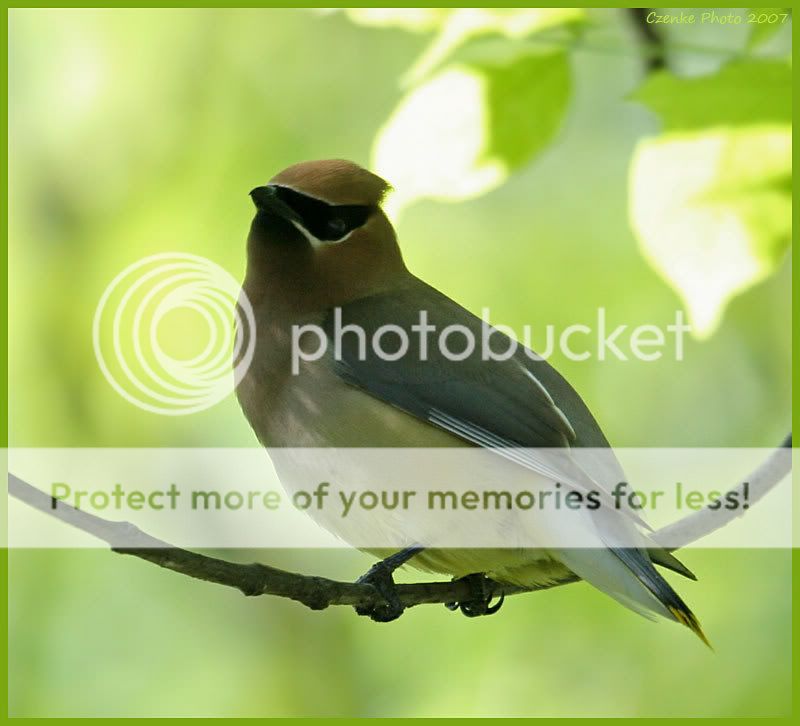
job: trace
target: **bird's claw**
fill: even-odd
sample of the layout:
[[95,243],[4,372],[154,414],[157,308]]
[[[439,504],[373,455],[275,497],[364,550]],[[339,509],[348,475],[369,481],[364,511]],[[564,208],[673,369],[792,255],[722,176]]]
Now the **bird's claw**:
[[470,598],[461,602],[452,602],[445,605],[451,611],[460,610],[465,616],[470,618],[494,614],[498,612],[504,603],[504,594],[501,593],[499,600],[492,606],[491,602],[494,596],[490,580],[481,574],[472,574],[461,579],[468,584],[471,591]]
[[361,616],[366,616],[376,622],[390,622],[400,617],[405,609],[398,596],[391,569],[385,566],[383,562],[377,562],[368,572],[358,579],[357,583],[371,585],[381,596],[384,602],[370,606],[355,607],[356,613]]
[[423,551],[423,547],[419,545],[411,545],[389,556],[372,566],[369,571],[358,580],[358,584],[367,584],[373,587],[383,597],[383,603],[369,606],[355,607],[357,614],[369,617],[375,622],[389,622],[400,617],[405,609],[398,596],[396,586],[393,579],[393,572],[399,567],[405,564],[417,554]]

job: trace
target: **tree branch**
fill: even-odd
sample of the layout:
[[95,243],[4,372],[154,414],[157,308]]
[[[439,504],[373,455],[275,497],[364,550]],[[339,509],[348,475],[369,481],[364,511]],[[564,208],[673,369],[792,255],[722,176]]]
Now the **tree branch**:
[[[733,520],[744,515],[747,510],[732,509],[728,510],[722,508],[713,510],[705,507],[659,530],[651,536],[655,541],[674,550],[687,545],[721,528]],[[783,449],[792,449],[792,434],[790,433],[776,450],[755,470],[739,484],[724,495],[735,493],[741,502],[745,484],[749,484],[749,494],[748,499],[750,506],[756,503],[791,470],[791,459]]]
[[[317,611],[332,605],[343,605],[371,609],[385,604],[384,596],[368,583],[344,582],[286,571],[257,563],[248,564],[236,563],[179,548],[149,535],[131,523],[122,521],[111,521],[77,509],[61,501],[53,509],[51,497],[10,473],[7,478],[9,495],[42,512],[52,516],[107,543],[114,552],[139,558],[186,576],[240,590],[246,596],[270,595],[291,599]],[[744,513],[706,507],[650,535],[656,542],[689,544],[715,531]],[[474,593],[474,585],[464,578],[448,582],[397,584],[396,590],[400,603],[406,608],[424,604],[437,604],[467,601]],[[789,457],[777,450],[747,478],[750,504],[758,501],[789,473],[791,466]],[[531,588],[523,588],[486,580],[493,596],[510,595],[541,590],[578,581],[578,576],[571,576],[556,582]],[[791,448],[792,439],[790,433],[782,444],[781,448]],[[729,491],[742,492],[744,481]]]
[[648,72],[653,72],[666,67],[664,39],[653,24],[647,22],[647,17],[651,8],[627,8],[635,29],[643,44],[645,52],[645,59]]
[[[249,564],[235,563],[176,547],[144,532],[130,522],[111,521],[77,509],[60,500],[54,510],[47,494],[9,473],[8,478],[8,494],[32,507],[108,543],[114,552],[133,556],[187,576],[237,589],[247,596],[271,595],[292,599],[312,609],[323,609],[330,605],[346,605],[367,608],[383,603],[383,597],[372,585],[337,581],[322,577],[303,575],[256,563]],[[398,597],[405,608],[425,604],[457,602],[469,599],[471,590],[467,581],[397,584]],[[528,591],[518,586],[494,587],[494,594],[512,594]]]

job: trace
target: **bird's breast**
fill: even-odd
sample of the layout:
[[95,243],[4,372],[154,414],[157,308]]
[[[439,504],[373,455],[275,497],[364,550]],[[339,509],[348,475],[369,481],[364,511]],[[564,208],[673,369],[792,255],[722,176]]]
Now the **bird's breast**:
[[318,326],[322,319],[321,315],[283,323],[269,321],[259,325],[253,362],[237,387],[237,396],[248,420],[262,444],[269,447],[378,447],[383,448],[406,447],[422,448],[464,446],[461,440],[347,383],[336,373],[334,356],[330,349],[316,359],[314,354],[320,341],[311,337],[304,338],[296,332],[303,326]]

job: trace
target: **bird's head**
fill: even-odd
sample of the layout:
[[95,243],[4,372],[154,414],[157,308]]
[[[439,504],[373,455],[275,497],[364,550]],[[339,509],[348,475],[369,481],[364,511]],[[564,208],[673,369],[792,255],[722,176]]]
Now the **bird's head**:
[[248,241],[248,278],[253,282],[272,285],[278,290],[286,289],[288,284],[316,298],[325,293],[336,304],[381,289],[392,276],[405,271],[393,228],[380,207],[389,185],[386,181],[362,167],[346,160],[321,160],[298,163],[285,169],[271,179],[267,185],[257,187],[249,193],[257,209]]

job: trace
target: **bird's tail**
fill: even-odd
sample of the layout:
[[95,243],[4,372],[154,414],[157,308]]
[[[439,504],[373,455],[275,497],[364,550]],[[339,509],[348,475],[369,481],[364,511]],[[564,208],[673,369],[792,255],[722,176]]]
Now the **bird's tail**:
[[701,627],[697,618],[682,599],[656,569],[648,557],[642,550],[629,548],[611,548],[611,552],[626,566],[647,590],[667,611],[673,619],[689,628],[710,648],[712,647]]
[[649,618],[654,613],[683,624],[693,631],[707,646],[711,647],[697,619],[687,605],[655,568],[645,549],[610,546],[606,548],[563,549],[558,551],[558,558],[577,575],[637,613]]

